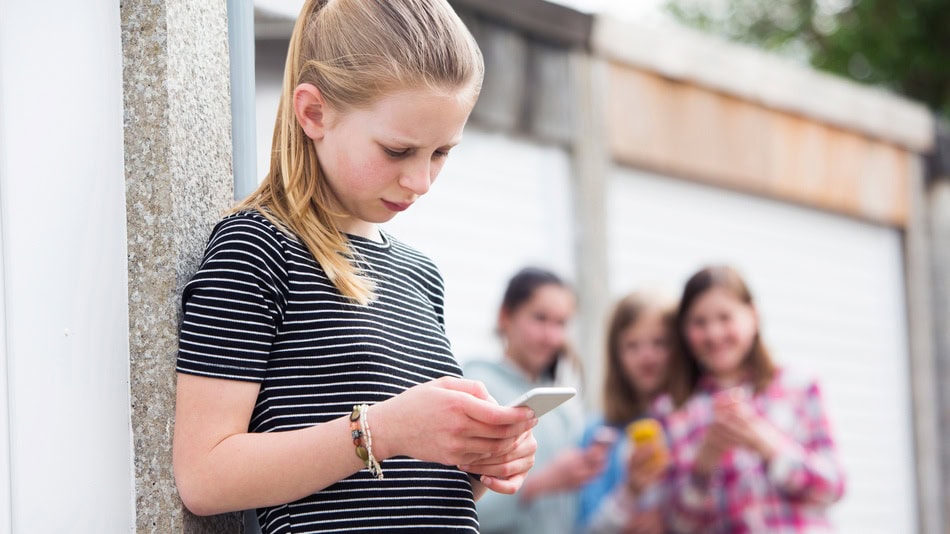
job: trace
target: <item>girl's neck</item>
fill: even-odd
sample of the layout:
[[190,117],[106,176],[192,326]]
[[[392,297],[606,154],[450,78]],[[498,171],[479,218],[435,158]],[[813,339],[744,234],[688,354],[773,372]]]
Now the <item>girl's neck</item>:
[[662,390],[663,389],[659,389],[654,391],[648,392],[635,392],[635,396],[636,400],[642,408],[646,408],[650,407],[653,403],[659,396]]
[[379,229],[377,225],[369,223],[350,225],[346,227],[341,228],[346,234],[358,236],[375,242],[382,242],[383,240]]
[[735,370],[717,373],[710,373],[709,377],[718,389],[726,389],[732,387],[738,386],[744,383],[746,377],[746,373],[744,369],[740,367]]

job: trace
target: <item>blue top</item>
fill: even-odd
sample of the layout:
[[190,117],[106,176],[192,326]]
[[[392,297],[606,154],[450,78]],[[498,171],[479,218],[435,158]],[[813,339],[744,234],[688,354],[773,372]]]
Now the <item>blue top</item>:
[[[607,464],[601,475],[593,479],[580,490],[578,497],[578,506],[576,526],[576,532],[611,532],[615,531],[609,521],[604,522],[605,515],[615,515],[617,503],[609,504],[609,498],[625,483],[627,459],[633,448],[625,430],[630,423],[649,417],[657,417],[664,426],[664,436],[666,436],[664,418],[673,410],[671,398],[664,396],[652,404],[649,412],[620,425],[607,424],[602,417],[596,419],[585,429],[581,442],[583,446],[589,446],[598,430],[605,426],[618,432],[618,438],[610,449]],[[664,484],[655,484],[650,490],[644,493],[627,513],[634,513],[638,510],[650,509],[659,505],[666,497],[666,489]]]
[[593,479],[581,488],[578,498],[578,512],[577,521],[578,529],[582,530],[592,518],[603,501],[619,484],[624,483],[626,455],[630,448],[629,442],[624,431],[626,425],[607,425],[602,418],[598,418],[585,429],[581,442],[583,448],[590,445],[597,430],[604,426],[608,426],[617,431],[619,437],[611,447],[605,468],[601,475]]

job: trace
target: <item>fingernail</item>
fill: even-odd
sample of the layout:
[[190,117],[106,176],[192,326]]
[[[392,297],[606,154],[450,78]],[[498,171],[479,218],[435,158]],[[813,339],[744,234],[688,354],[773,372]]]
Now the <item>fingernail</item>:
[[538,424],[539,422],[539,418],[535,417],[531,419],[530,424],[532,428]]
[[489,486],[490,486],[492,482],[492,478],[488,476],[484,475],[480,476],[480,480],[484,485]]

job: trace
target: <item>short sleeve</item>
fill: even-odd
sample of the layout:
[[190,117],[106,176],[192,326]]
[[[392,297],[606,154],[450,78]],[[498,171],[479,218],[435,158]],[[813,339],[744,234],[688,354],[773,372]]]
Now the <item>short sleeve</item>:
[[183,311],[177,366],[179,372],[203,376],[259,382],[263,380],[271,348],[286,305],[287,285],[287,262],[279,231],[259,216],[243,214],[230,217],[220,222],[212,233],[200,267],[184,290],[182,299]]

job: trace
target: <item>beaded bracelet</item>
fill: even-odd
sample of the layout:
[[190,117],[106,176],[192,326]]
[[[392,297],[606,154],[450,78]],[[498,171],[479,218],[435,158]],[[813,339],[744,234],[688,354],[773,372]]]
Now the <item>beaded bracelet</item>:
[[383,474],[381,466],[372,453],[372,439],[368,421],[368,413],[369,407],[367,404],[355,405],[349,417],[351,435],[355,448],[356,455],[365,463],[372,476],[379,480],[383,479]]

